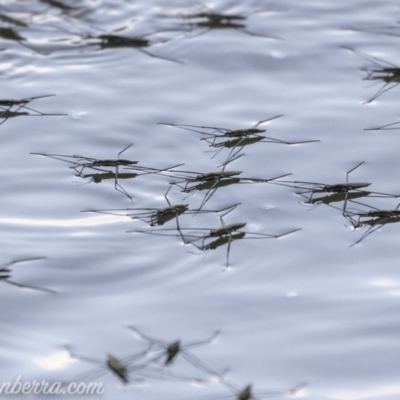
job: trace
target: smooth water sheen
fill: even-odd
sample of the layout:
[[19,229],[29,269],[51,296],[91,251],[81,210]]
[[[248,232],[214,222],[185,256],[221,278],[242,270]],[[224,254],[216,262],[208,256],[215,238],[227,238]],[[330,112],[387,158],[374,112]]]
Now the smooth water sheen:
[[[398,223],[386,224],[353,248],[366,229],[352,230],[342,215],[343,202],[311,208],[294,188],[265,183],[232,185],[216,191],[204,208],[219,209],[238,203],[242,204],[223,218],[226,223],[247,222],[246,232],[278,234],[300,228],[296,233],[274,240],[238,240],[231,243],[229,269],[225,268],[227,246],[204,253],[178,238],[125,232],[150,229],[146,223],[127,218],[80,211],[97,209],[168,206],[163,196],[174,177],[154,175],[118,180],[134,200],[115,190],[112,178],[98,183],[78,177],[68,163],[30,153],[48,153],[112,159],[130,143],[134,144],[120,156],[158,169],[185,162],[182,171],[213,172],[229,155],[225,148],[215,158],[200,134],[156,123],[161,122],[212,126],[230,129],[249,128],[258,121],[285,114],[267,125],[265,135],[287,141],[317,140],[321,142],[298,145],[258,143],[244,147],[245,155],[227,166],[248,178],[267,178],[293,173],[284,179],[332,184],[346,181],[346,172],[365,160],[350,176],[351,181],[372,183],[369,190],[400,195],[398,150],[400,143],[398,130],[364,130],[400,121],[398,106],[400,88],[395,87],[365,105],[386,82],[366,80],[372,56],[399,66],[400,27],[398,2],[391,0],[219,1],[205,3],[157,0],[127,1],[88,0],[84,1],[0,1],[0,69],[1,99],[18,99],[50,94],[56,96],[32,101],[27,106],[42,113],[68,114],[59,116],[40,116],[21,107],[17,112],[31,114],[9,117],[0,126],[2,262],[40,256],[47,259],[12,265],[11,281],[53,290],[56,294],[23,289],[2,282],[1,382],[12,381],[20,374],[23,380],[72,381],[94,367],[69,357],[65,346],[82,355],[104,361],[109,353],[121,358],[144,349],[147,344],[128,328],[129,324],[164,341],[205,339],[218,330],[222,332],[212,344],[192,350],[203,362],[219,373],[227,369],[226,380],[241,388],[252,382],[255,391],[288,390],[302,382],[308,383],[296,396],[312,400],[392,400],[400,398],[399,314],[400,294]],[[124,386],[110,372],[99,379],[106,389],[103,399],[228,399],[229,389],[179,359],[169,369],[206,380],[202,385],[147,378]],[[246,29],[259,37],[238,29],[205,29],[188,26],[190,13],[209,11],[245,16]],[[128,37],[145,35],[151,46],[142,48],[157,58],[132,47],[100,48],[87,37],[111,32]],[[213,229],[221,226],[217,213],[180,216],[180,227]],[[200,206],[206,192],[200,191],[187,198],[174,185],[168,195],[171,204],[188,203],[192,209]],[[400,199],[359,199],[382,210],[396,207]],[[85,168],[83,175],[99,172]],[[173,220],[162,228],[175,228]],[[375,27],[394,27],[379,32]]]

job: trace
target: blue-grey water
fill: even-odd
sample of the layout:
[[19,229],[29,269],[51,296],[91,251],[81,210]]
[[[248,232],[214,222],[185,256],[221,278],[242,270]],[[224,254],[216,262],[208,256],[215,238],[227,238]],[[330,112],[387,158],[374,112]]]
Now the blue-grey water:
[[[82,210],[165,207],[164,194],[174,178],[152,174],[118,181],[133,200],[115,189],[113,178],[98,183],[78,176],[68,163],[30,153],[77,155],[97,159],[116,159],[119,151],[134,143],[121,157],[158,169],[184,162],[183,171],[214,172],[230,152],[224,148],[215,158],[201,134],[156,123],[160,122],[211,126],[229,129],[249,128],[261,120],[284,114],[267,125],[264,135],[286,141],[320,140],[302,145],[259,143],[243,147],[244,155],[225,168],[239,170],[247,178],[267,178],[293,173],[284,179],[329,184],[346,182],[346,172],[364,161],[350,176],[351,181],[372,183],[368,190],[399,195],[399,130],[364,130],[400,121],[398,81],[366,80],[393,73],[375,71],[400,65],[398,47],[400,42],[399,3],[392,0],[252,1],[222,0],[204,3],[160,0],[134,1],[4,1],[0,1],[0,100],[55,94],[26,104],[31,109],[4,106],[0,119],[1,263],[37,256],[46,259],[12,265],[10,281],[56,291],[52,294],[2,283],[0,366],[2,382],[43,380],[68,382],[83,376],[94,367],[70,357],[66,349],[105,362],[108,353],[120,358],[143,350],[147,345],[128,326],[168,342],[201,340],[221,331],[215,342],[192,351],[199,359],[239,389],[252,382],[255,392],[272,389],[288,390],[304,381],[308,384],[291,396],[313,400],[392,400],[400,398],[399,304],[400,300],[399,245],[400,224],[387,223],[353,247],[368,227],[354,230],[342,214],[343,201],[311,208],[294,188],[264,183],[237,184],[216,190],[204,209],[218,209],[242,203],[223,218],[225,223],[246,222],[246,232],[276,234],[302,229],[278,239],[231,241],[228,270],[225,265],[227,245],[204,253],[177,236],[167,237],[125,231],[151,229],[145,222]],[[145,378],[124,385],[110,372],[99,378],[106,390],[103,399],[235,399],[235,394],[215,379],[178,358],[167,370],[204,379],[203,385]],[[244,29],[209,29],[191,24],[189,16],[203,11],[243,15]],[[144,36],[150,41],[146,48],[118,47],[101,48],[94,37],[111,32],[127,37]],[[218,213],[179,216],[180,227],[213,229],[221,226]],[[167,195],[172,204],[186,203],[198,209],[206,192],[199,191],[186,198],[175,185]],[[358,201],[380,209],[395,209],[399,198],[362,198]],[[352,204],[352,210],[371,210],[362,205]],[[373,99],[384,84],[387,91]],[[6,110],[26,114],[8,116]],[[174,220],[162,228],[176,228]],[[82,174],[98,173],[87,167]]]

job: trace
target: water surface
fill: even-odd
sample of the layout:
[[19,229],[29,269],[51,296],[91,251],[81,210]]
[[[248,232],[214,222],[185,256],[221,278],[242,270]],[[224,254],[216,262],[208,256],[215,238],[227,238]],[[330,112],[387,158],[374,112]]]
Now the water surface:
[[[266,135],[288,141],[317,140],[321,142],[290,146],[257,142],[244,148],[245,155],[228,166],[242,172],[242,177],[265,178],[292,173],[287,179],[331,184],[346,181],[346,172],[361,162],[366,162],[351,174],[351,180],[371,183],[371,191],[400,194],[396,173],[400,166],[397,154],[398,130],[364,130],[400,121],[397,103],[400,90],[397,86],[365,105],[385,83],[365,81],[372,63],[361,56],[368,55],[398,65],[398,4],[393,1],[315,1],[251,2],[223,1],[203,4],[213,11],[244,16],[245,29],[206,29],[188,25],[188,16],[200,9],[179,2],[149,1],[24,2],[2,1],[0,41],[0,71],[3,99],[20,99],[49,94],[57,96],[34,100],[28,106],[41,113],[68,114],[63,116],[41,116],[22,107],[1,124],[1,187],[2,263],[21,258],[44,256],[48,259],[12,266],[12,279],[19,283],[53,289],[57,294],[26,290],[3,283],[2,333],[2,380],[11,381],[21,374],[24,380],[71,380],[93,367],[64,357],[58,365],[54,357],[68,345],[79,353],[101,360],[109,353],[121,358],[146,346],[127,326],[132,324],[144,332],[167,341],[203,339],[220,330],[221,334],[213,344],[196,349],[196,355],[216,371],[230,370],[226,379],[241,388],[251,382],[255,389],[288,389],[303,381],[309,382],[298,397],[329,400],[398,399],[399,393],[398,307],[400,288],[396,223],[386,225],[357,245],[350,247],[364,232],[349,230],[340,210],[323,205],[311,210],[293,188],[267,184],[240,184],[218,189],[205,207],[217,210],[237,203],[242,204],[224,218],[226,223],[247,222],[246,231],[277,234],[301,227],[299,231],[276,240],[238,240],[231,243],[229,270],[225,268],[226,246],[203,254],[177,237],[153,236],[125,231],[150,229],[144,222],[80,211],[90,209],[166,206],[164,194],[173,178],[155,175],[118,180],[134,201],[114,189],[112,178],[97,183],[78,177],[67,163],[29,153],[51,153],[111,160],[130,143],[134,145],[120,156],[159,169],[185,162],[184,171],[214,172],[229,154],[225,149],[214,158],[199,134],[156,124],[160,122],[214,126],[229,129],[248,128],[261,120],[285,114],[268,125]],[[204,386],[148,379],[124,387],[111,373],[103,378],[107,393],[102,398],[185,399],[230,392],[205,374],[188,368],[182,359],[172,368],[207,380]],[[149,47],[101,46],[97,36],[107,33],[149,39]],[[221,226],[217,213],[179,217],[181,227],[212,229]],[[205,192],[198,191],[186,199],[175,186],[168,195],[171,203],[188,203],[193,208],[200,206]],[[399,199],[369,199],[367,203],[380,208],[396,208]],[[372,29],[391,26],[390,35]]]

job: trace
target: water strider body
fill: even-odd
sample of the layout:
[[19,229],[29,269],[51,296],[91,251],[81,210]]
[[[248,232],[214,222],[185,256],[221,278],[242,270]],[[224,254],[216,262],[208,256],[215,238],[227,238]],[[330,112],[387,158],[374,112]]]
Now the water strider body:
[[197,175],[193,178],[186,179],[188,180],[186,181],[197,182],[214,181],[218,181],[238,175],[239,175],[243,172],[241,171],[213,171],[215,172],[202,173]]
[[209,237],[215,237],[219,236],[230,235],[232,232],[237,231],[242,228],[246,226],[246,223],[242,223],[238,222],[240,223],[234,223],[222,226],[222,227],[215,229],[210,230]]
[[129,381],[128,374],[128,370],[125,364],[118,358],[110,354],[107,357],[106,364],[110,371],[111,371],[126,385]]
[[126,37],[118,35],[110,34],[102,34],[95,36],[90,36],[89,39],[94,39],[100,41],[100,46],[103,48],[127,47],[132,47],[137,48],[146,47],[150,46],[151,42],[147,39],[143,37],[138,36],[132,37]]

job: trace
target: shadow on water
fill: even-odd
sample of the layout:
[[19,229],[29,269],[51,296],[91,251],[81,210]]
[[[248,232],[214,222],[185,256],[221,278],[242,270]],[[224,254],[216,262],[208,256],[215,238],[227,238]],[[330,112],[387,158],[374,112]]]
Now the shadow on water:
[[309,196],[306,196],[301,193],[298,193],[308,200],[302,204],[308,205],[312,205],[316,206],[321,204],[325,204],[327,205],[332,203],[345,201],[346,197],[348,200],[353,199],[361,198],[369,196],[372,192],[364,191],[360,191],[358,192],[344,192],[334,193],[334,194],[310,199]]

